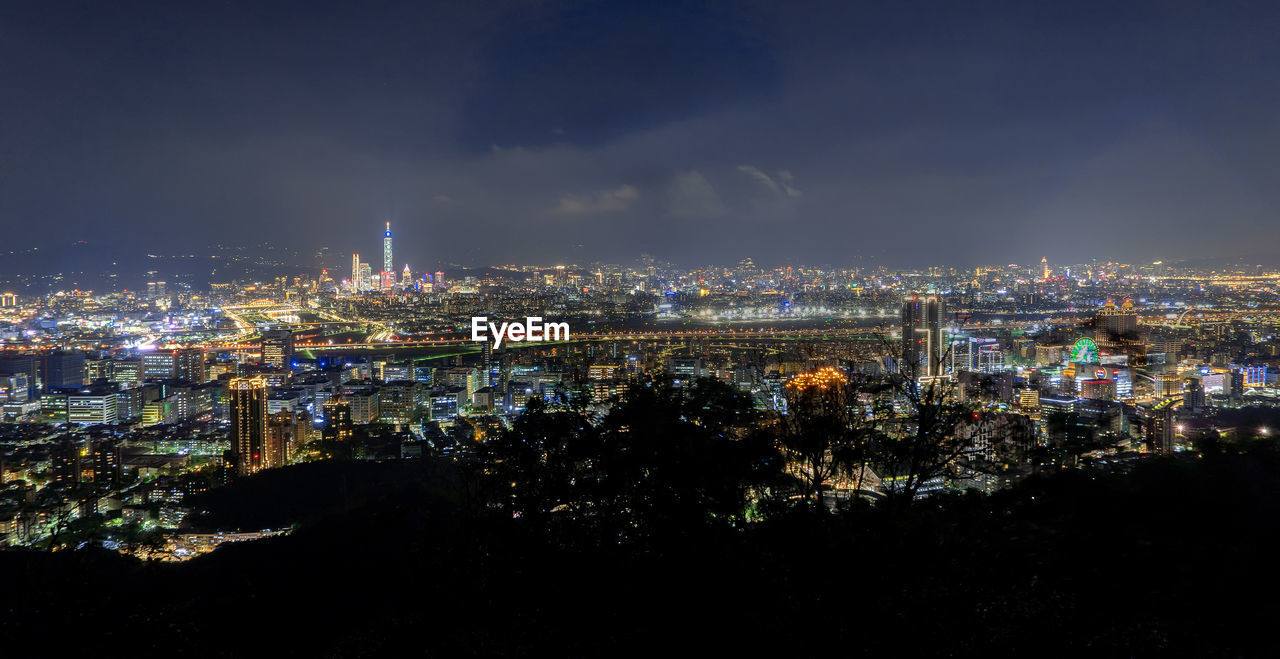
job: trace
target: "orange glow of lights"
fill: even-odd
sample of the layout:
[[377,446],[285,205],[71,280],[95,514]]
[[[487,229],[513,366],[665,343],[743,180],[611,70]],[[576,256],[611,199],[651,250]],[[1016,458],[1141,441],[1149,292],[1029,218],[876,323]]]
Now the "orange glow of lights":
[[788,389],[801,390],[813,388],[822,389],[838,386],[842,386],[848,382],[848,378],[839,370],[833,367],[825,367],[814,371],[800,374],[794,377],[785,384]]

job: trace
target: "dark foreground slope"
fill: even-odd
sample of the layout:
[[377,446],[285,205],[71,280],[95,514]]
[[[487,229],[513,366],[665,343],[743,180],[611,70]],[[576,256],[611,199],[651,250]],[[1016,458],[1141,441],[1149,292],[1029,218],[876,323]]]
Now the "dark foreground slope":
[[895,510],[858,510],[838,515],[780,514],[743,530],[688,530],[625,549],[585,550],[566,527],[553,536],[476,513],[466,505],[465,484],[441,466],[387,467],[337,463],[269,476],[251,487],[255,497],[278,491],[285,509],[251,506],[240,489],[210,503],[224,522],[244,514],[263,524],[289,514],[306,521],[293,536],[228,547],[184,564],[145,564],[99,552],[1,553],[3,655],[92,656],[432,656],[493,655],[584,656],[680,653],[882,656],[1008,654],[1141,655],[1159,652],[1213,656],[1274,655],[1280,648],[1272,623],[1280,613],[1276,555],[1280,548],[1280,456],[1265,449],[1148,463],[1128,474],[1068,474],[1030,481],[992,498],[963,497]]

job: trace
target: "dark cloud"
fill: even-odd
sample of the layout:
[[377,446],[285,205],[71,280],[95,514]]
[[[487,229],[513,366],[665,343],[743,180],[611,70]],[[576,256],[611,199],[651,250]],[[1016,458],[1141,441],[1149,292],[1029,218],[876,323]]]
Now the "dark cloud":
[[83,236],[120,249],[181,250],[210,242],[291,244],[306,252],[326,244],[336,252],[377,250],[380,222],[393,221],[400,259],[413,263],[630,259],[642,252],[684,262],[845,262],[868,253],[899,263],[1190,257],[1250,252],[1279,238],[1276,147],[1280,147],[1277,7],[1230,3],[826,3],[574,3],[240,4],[189,6],[177,3],[18,5],[0,21],[0,215],[6,242],[56,247],[67,236]]

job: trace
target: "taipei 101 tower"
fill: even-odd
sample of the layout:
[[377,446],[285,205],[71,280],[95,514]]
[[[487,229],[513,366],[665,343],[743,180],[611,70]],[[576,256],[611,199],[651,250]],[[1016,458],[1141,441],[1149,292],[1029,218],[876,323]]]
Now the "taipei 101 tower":
[[386,290],[390,290],[394,281],[395,274],[393,262],[392,245],[392,240],[389,221],[387,221],[383,244],[383,269],[380,275],[380,284],[382,289]]

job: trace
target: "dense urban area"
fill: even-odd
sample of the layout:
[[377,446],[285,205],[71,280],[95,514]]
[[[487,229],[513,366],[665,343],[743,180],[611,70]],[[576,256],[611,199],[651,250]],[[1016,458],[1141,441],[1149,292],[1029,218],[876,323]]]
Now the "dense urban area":
[[[498,266],[447,273],[394,268],[389,224],[378,274],[353,254],[349,271],[213,282],[205,290],[156,278],[135,290],[61,290],[0,296],[0,450],[0,544],[70,549],[90,543],[137,556],[179,561],[230,543],[290,533],[290,528],[213,527],[199,504],[208,492],[267,470],[333,458],[377,462],[430,459],[473,461],[518,430],[525,410],[577,410],[586,422],[603,427],[638,388],[666,387],[679,398],[714,384],[744,401],[750,417],[731,424],[725,442],[764,432],[790,485],[763,483],[747,494],[752,504],[771,498],[814,500],[829,508],[906,493],[919,498],[946,491],[995,491],[1031,474],[1088,467],[1113,469],[1154,456],[1195,450],[1201,442],[1268,437],[1270,409],[1280,398],[1277,288],[1280,274],[1270,270],[1098,262],[893,271],[886,268],[760,268],[747,258],[732,266],[680,269],[645,258],[632,265]],[[472,338],[471,318],[559,320],[572,329],[568,340],[494,343]],[[886,445],[928,435],[928,459],[875,448],[874,434]],[[816,430],[803,424],[833,413],[840,430]],[[947,411],[926,428],[930,410]]]

